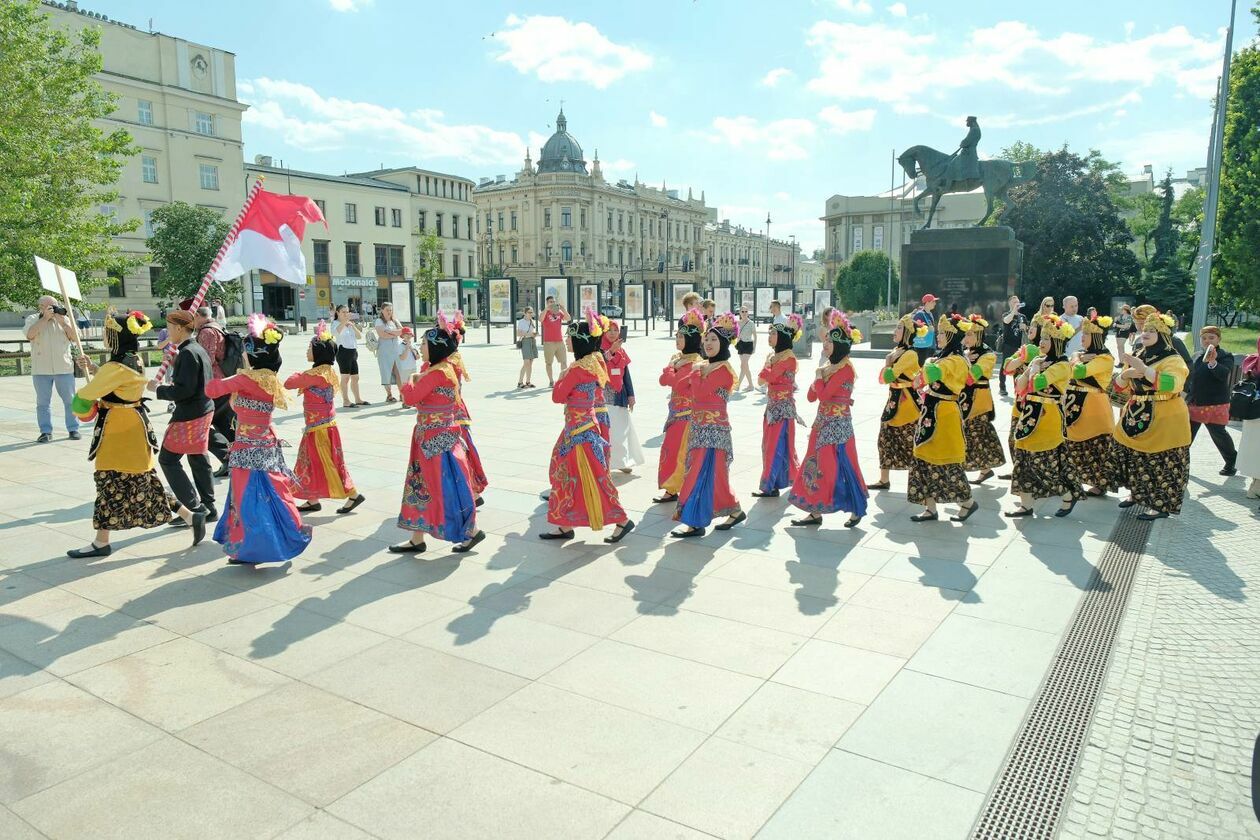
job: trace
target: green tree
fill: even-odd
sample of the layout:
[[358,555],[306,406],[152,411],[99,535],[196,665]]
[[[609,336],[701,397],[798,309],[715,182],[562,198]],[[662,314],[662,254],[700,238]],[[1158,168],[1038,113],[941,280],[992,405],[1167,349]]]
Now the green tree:
[[1093,305],[1106,312],[1112,295],[1131,292],[1140,272],[1138,260],[1130,248],[1133,237],[1118,211],[1112,196],[1113,189],[1125,180],[1117,167],[1092,149],[1084,158],[1064,148],[1041,156],[1037,161],[1038,175],[1034,180],[1015,186],[1010,193],[1003,223],[1011,226],[1024,245],[1022,297],[1035,301],[1048,294],[1058,301],[1068,294],[1078,296],[1083,308]]
[[[855,311],[868,310],[886,304],[889,268],[889,257],[884,251],[864,250],[856,253],[837,270],[835,285],[836,297],[844,309]],[[892,287],[895,300],[900,282],[896,266],[892,265]]]
[[98,30],[88,28],[73,37],[55,27],[36,0],[5,0],[0,3],[0,165],[0,308],[30,308],[42,293],[33,260],[35,253],[77,272],[82,289],[109,283],[106,272],[125,272],[141,263],[138,258],[124,254],[112,237],[137,229],[137,219],[122,222],[100,210],[118,198],[113,186],[127,158],[138,152],[126,130],[104,131],[92,124],[113,112],[116,102],[93,77],[102,67]]
[[[1223,139],[1223,157],[1218,212],[1217,249],[1219,256],[1214,261],[1213,295],[1221,303],[1254,310],[1260,309],[1260,215],[1260,120],[1260,44],[1254,43],[1237,52],[1232,62]],[[1252,9],[1253,17],[1260,22],[1260,5]]]
[[1170,170],[1160,185],[1160,210],[1157,222],[1149,237],[1154,249],[1144,272],[1139,289],[1145,300],[1160,308],[1184,314],[1189,312],[1193,296],[1192,280],[1189,271],[1179,260],[1181,232],[1173,213],[1175,200]]
[[418,266],[414,274],[417,297],[431,309],[436,305],[436,282],[443,277],[442,260],[444,250],[441,238],[434,233],[425,234],[421,230],[418,249]]
[[[155,209],[152,214],[154,233],[146,242],[154,261],[163,267],[161,274],[153,287],[153,295],[173,303],[194,295],[211,265],[231,226],[218,211],[181,202],[175,202]],[[239,279],[218,285],[216,295],[228,300],[239,300],[243,289]]]

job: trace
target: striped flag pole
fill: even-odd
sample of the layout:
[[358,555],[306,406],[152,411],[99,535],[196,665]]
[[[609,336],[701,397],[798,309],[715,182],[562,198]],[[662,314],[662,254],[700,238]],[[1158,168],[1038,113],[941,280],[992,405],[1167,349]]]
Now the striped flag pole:
[[[192,300],[192,312],[200,308],[221,262],[227,251],[236,238],[245,216],[262,187],[265,179],[265,175],[258,175],[247,196],[239,213],[234,221]],[[159,382],[171,365],[176,351],[168,345],[162,364],[153,378]]]

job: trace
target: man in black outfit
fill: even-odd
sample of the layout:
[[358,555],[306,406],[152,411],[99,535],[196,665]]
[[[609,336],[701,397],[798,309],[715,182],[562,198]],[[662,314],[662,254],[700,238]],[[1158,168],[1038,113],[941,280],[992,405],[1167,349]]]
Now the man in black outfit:
[[1221,337],[1219,327],[1205,326],[1200,333],[1203,349],[1194,358],[1190,368],[1190,376],[1185,386],[1185,398],[1191,417],[1192,441],[1202,425],[1206,424],[1210,435],[1225,462],[1220,474],[1224,476],[1234,476],[1237,450],[1227,429],[1231,392],[1230,383],[1234,362],[1232,353],[1219,347]]
[[1004,362],[1005,357],[1013,354],[1027,341],[1027,319],[1020,310],[1022,306],[1018,295],[1011,295],[1008,301],[1009,309],[1002,317],[1000,352],[1002,356],[999,360],[999,381],[1001,397],[1007,396],[1006,377]]
[[[177,516],[193,528],[194,546],[204,537],[206,522],[216,519],[213,476],[208,458],[209,425],[214,411],[214,402],[206,395],[205,385],[213,376],[210,358],[203,347],[193,339],[194,314],[178,309],[166,315],[171,342],[179,349],[170,373],[170,384],[160,386],[152,379],[147,389],[156,393],[157,398],[173,402],[174,408],[158,460],[168,485],[181,504]],[[192,475],[191,482],[180,462],[186,454]]]

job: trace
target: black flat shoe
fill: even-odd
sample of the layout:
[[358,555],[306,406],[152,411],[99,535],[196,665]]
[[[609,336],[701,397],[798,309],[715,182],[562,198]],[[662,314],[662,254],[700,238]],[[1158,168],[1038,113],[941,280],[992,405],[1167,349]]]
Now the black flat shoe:
[[92,543],[90,548],[82,549],[71,549],[65,553],[69,557],[78,559],[100,557],[106,557],[112,555],[112,546],[108,544],[102,546],[98,546]]
[[226,463],[225,463],[211,475],[215,478],[224,478],[230,476],[231,467]]
[[715,530],[722,531],[729,530],[735,526],[747,520],[746,512],[741,511],[737,516],[713,527]]
[[192,545],[196,546],[204,539],[206,532],[207,513],[203,510],[193,512],[191,524],[193,535],[193,540]]
[[843,527],[848,528],[853,528],[860,523],[863,517],[861,516],[852,516],[847,520],[843,523]]
[[213,506],[205,506],[206,514],[206,523],[216,522],[220,516],[217,511]]
[[804,518],[791,520],[790,525],[798,527],[819,526],[822,524],[822,517],[809,516]]
[[628,520],[618,527],[611,536],[604,539],[604,542],[608,544],[615,544],[621,541],[628,533],[634,529],[635,524],[632,520]]
[[1237,474],[1237,469],[1232,466],[1227,466],[1219,471],[1219,475],[1224,476],[1233,476]]
[[980,507],[978,503],[974,503],[969,507],[963,508],[961,513],[957,515],[951,516],[951,521],[960,523],[968,520]]
[[571,530],[567,531],[551,532],[546,532],[539,534],[539,538],[545,540],[567,540],[573,538],[575,532]]
[[1147,513],[1138,514],[1136,518],[1143,521],[1151,521],[1170,517],[1167,512],[1145,512]]
[[997,479],[1001,481],[1008,481],[1013,478],[1012,474],[1001,475],[997,476]]
[[472,551],[475,546],[485,540],[486,536],[485,531],[479,531],[478,533],[465,542],[452,547],[452,551],[456,553],[466,553]]
[[1136,501],[1130,498],[1131,499],[1125,499],[1118,503],[1117,507],[1122,509],[1131,507],[1135,505]]
[[171,518],[168,523],[169,527],[180,528],[188,527],[188,523],[184,521],[182,517],[176,515]]
[[1077,499],[1073,499],[1067,508],[1060,507],[1053,515],[1059,518],[1064,518],[1071,514],[1078,501]]
[[401,544],[389,546],[387,550],[391,553],[401,554],[418,553],[422,553],[426,550],[427,546],[425,542],[415,543],[409,541]]
[[345,503],[341,507],[336,510],[336,514],[347,514],[351,512],[365,501],[365,497],[361,494],[356,494],[355,497],[347,499]]
[[890,482],[879,482],[875,483],[866,484],[866,489],[871,490],[885,490],[890,489]]
[[485,503],[484,497],[478,497],[475,502],[475,507],[482,507]]
[[916,522],[937,521],[939,517],[938,513],[924,511],[910,517],[911,521]]
[[990,478],[993,478],[995,474],[992,470],[987,470],[975,479],[968,482],[972,485],[981,485]]
[[1003,512],[1004,517],[1015,518],[1032,516],[1034,513],[1033,509],[1020,506],[1012,510]]
[[322,510],[322,505],[317,502],[312,503],[308,502],[298,506],[295,508],[300,512],[304,513],[311,512],[317,512]]
[[768,492],[754,491],[751,495],[757,498],[772,498],[780,496],[780,491],[776,489]]
[[706,532],[704,528],[690,528],[685,531],[674,531],[670,532],[670,537],[678,539],[700,537],[704,536]]
[[654,497],[652,500],[654,504],[658,504],[673,503],[678,501],[679,495],[667,493],[659,497]]

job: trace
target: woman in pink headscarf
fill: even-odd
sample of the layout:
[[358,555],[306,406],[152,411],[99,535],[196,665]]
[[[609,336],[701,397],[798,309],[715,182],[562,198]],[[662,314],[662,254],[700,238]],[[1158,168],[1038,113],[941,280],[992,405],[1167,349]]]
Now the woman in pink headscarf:
[[[1242,425],[1242,435],[1236,465],[1238,474],[1248,477],[1250,481],[1247,490],[1248,498],[1260,498],[1260,419],[1245,420]],[[1242,365],[1243,378],[1260,383],[1260,339],[1257,339],[1257,353],[1246,356]]]

